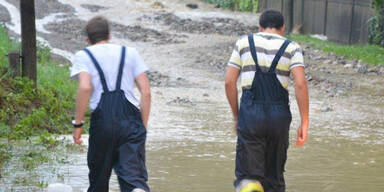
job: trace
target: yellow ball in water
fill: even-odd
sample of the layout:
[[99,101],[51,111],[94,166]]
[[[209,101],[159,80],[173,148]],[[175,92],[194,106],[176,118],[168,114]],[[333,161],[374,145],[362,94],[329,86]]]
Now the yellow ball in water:
[[241,192],[264,192],[264,190],[261,184],[257,182],[250,182],[243,187],[242,188],[240,191]]

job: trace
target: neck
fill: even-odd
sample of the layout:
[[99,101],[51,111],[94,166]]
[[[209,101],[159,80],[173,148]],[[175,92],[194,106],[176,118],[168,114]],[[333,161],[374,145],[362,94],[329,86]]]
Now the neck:
[[109,43],[109,41],[107,40],[104,40],[100,41],[94,44],[94,45],[103,44]]
[[267,28],[262,30],[261,31],[261,32],[275,34],[282,36],[284,35],[284,32],[282,30],[274,28]]

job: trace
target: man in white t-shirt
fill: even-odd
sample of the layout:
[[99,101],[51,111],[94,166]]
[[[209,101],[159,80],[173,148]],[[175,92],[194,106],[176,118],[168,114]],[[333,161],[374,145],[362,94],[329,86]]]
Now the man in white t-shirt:
[[[88,22],[85,29],[90,46],[76,53],[71,70],[71,77],[79,80],[79,84],[76,101],[75,119],[72,123],[74,127],[73,138],[76,144],[82,144],[81,136],[85,112],[89,101],[92,112],[89,134],[88,162],[90,186],[87,192],[107,192],[109,187],[109,179],[113,168],[119,179],[121,191],[132,191],[136,192],[145,191],[149,192],[147,181],[148,177],[145,162],[145,151],[146,131],[150,110],[151,96],[149,82],[145,72],[148,68],[136,49],[109,43],[110,34],[108,21],[101,17],[95,17]],[[141,94],[140,103],[134,96],[133,92],[135,82]]]

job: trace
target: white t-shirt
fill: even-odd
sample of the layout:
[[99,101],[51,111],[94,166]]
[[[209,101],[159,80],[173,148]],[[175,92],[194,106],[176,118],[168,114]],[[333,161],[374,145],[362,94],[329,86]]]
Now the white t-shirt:
[[[98,62],[104,74],[108,89],[111,91],[115,90],[122,50],[122,46],[108,43],[109,44],[98,44],[87,47]],[[135,80],[137,76],[145,72],[149,69],[135,48],[126,47],[126,52],[125,63],[122,77],[121,88],[124,92],[127,99],[136,106],[140,105],[139,102],[134,96],[134,90]],[[90,107],[93,111],[97,106],[100,100],[103,89],[99,74],[89,55],[83,50],[81,50],[75,54],[72,64],[70,74],[72,78],[77,79],[80,72],[86,72],[90,74],[93,88],[93,90],[90,101]]]

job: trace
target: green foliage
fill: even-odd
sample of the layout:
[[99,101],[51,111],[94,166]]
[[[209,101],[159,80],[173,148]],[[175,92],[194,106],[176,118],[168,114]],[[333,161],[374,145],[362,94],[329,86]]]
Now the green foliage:
[[258,6],[258,0],[236,0],[236,3],[238,7],[238,10],[242,11],[253,12],[257,12]]
[[1,85],[0,90],[0,131],[0,137],[5,137],[13,139],[19,139],[44,134],[47,132],[52,133],[70,133],[71,127],[70,122],[74,104],[75,84],[69,77],[69,71],[67,66],[59,66],[59,64],[51,60],[50,48],[39,44],[37,53],[38,59],[38,75],[37,88],[35,88],[32,82],[27,79],[21,78],[10,78],[7,66],[7,59],[3,57],[5,53],[12,49],[19,46],[11,40],[7,34],[4,28],[0,26],[0,81]]
[[19,48],[19,46],[17,44],[13,43],[11,39],[9,37],[5,28],[1,23],[0,25],[0,68],[4,68],[4,67],[8,66],[8,60],[6,56],[7,53],[12,50],[18,50]]
[[235,7],[235,1],[237,0],[203,0],[206,2],[219,5],[220,7],[230,9],[234,9]]
[[379,45],[383,47],[384,47],[384,0],[375,0],[373,3],[373,7],[375,11],[374,16],[368,21],[369,27],[369,42],[372,44]]
[[218,4],[220,7],[233,10],[237,10],[247,12],[256,12],[258,7],[258,0],[203,0],[206,2],[214,4]]
[[47,132],[41,135],[37,138],[36,143],[37,145],[41,145],[47,148],[48,149],[52,149],[56,147],[60,144],[60,141],[58,140],[49,133]]
[[32,151],[28,153],[22,155],[20,159],[23,163],[24,169],[29,170],[33,169],[34,168],[38,165],[48,162],[51,159],[45,155],[41,152]]
[[340,56],[344,56],[347,58],[352,59],[361,60],[366,63],[372,65],[379,65],[384,66],[384,48],[376,45],[368,45],[364,46],[360,45],[342,45],[335,43],[321,40],[313,38],[307,35],[289,35],[288,38],[294,41],[311,45],[315,48],[327,52],[334,53]]

